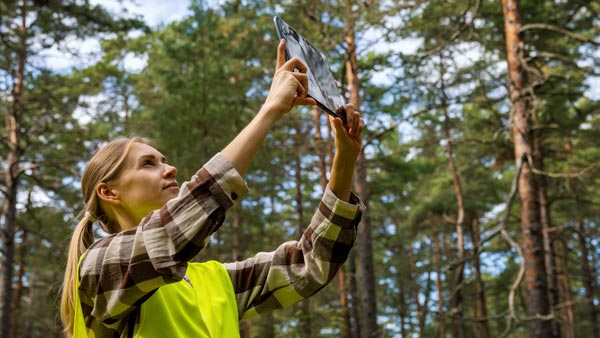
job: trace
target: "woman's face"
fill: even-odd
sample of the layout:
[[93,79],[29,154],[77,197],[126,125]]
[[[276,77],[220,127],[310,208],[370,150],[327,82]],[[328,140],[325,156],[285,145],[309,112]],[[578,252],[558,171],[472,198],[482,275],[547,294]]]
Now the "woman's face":
[[177,172],[176,168],[168,164],[166,158],[156,149],[148,145],[136,142],[132,144],[127,157],[123,173],[112,188],[118,196],[120,206],[137,222],[138,222],[151,211],[161,208],[166,202],[178,195],[179,191],[179,186],[176,180],[176,176]]

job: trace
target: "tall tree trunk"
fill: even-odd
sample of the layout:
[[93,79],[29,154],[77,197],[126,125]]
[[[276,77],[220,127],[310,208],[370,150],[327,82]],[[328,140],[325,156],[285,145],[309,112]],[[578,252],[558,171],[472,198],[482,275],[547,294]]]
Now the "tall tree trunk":
[[[473,266],[475,274],[475,329],[475,337],[482,338],[486,338],[490,337],[487,315],[487,310],[484,284],[481,276],[480,261],[479,254],[474,252]],[[471,228],[471,236],[473,247],[478,248],[480,244],[479,218],[475,215],[474,215]]]
[[26,18],[27,14],[24,3],[21,9],[21,22],[19,28],[19,38],[18,47],[16,51],[17,59],[16,79],[12,93],[13,100],[11,109],[6,109],[5,116],[8,143],[9,147],[6,161],[7,171],[4,182],[6,193],[2,209],[4,224],[0,227],[2,235],[1,239],[3,250],[0,265],[2,269],[2,290],[0,290],[0,297],[2,301],[1,314],[1,338],[10,338],[12,327],[12,313],[13,295],[12,290],[14,257],[15,253],[15,233],[17,218],[16,203],[17,205],[18,181],[20,173],[20,162],[23,151],[20,146],[21,132],[21,119],[24,111],[25,89],[24,81],[27,45],[26,46],[27,32]]
[[576,207],[575,206],[576,218],[576,229],[575,229],[578,239],[581,261],[581,266],[583,274],[583,282],[585,290],[585,295],[589,305],[588,317],[590,328],[590,338],[598,338],[600,335],[600,327],[598,324],[598,309],[595,304],[596,298],[596,288],[595,275],[593,270],[593,266],[590,262],[589,257],[590,254],[587,243],[587,234],[585,230],[585,224],[581,213],[580,198],[575,187],[573,191]]
[[[427,272],[427,278],[426,285],[422,293],[420,290],[418,277],[418,273],[413,271],[417,271],[416,259],[413,246],[409,244],[408,248],[410,271],[414,299],[415,303],[418,328],[418,337],[424,337],[425,331],[425,320],[427,316],[428,310],[428,304],[431,282],[430,275],[430,271]],[[422,303],[421,301],[421,294],[426,295]]]
[[[371,232],[371,222],[368,210],[363,216],[359,225],[357,242],[358,256],[358,268],[360,307],[360,318],[361,322],[360,333],[361,338],[377,337],[380,333],[377,324],[377,316],[375,282]],[[360,82],[358,76],[358,66],[356,50],[354,24],[356,15],[352,10],[354,2],[350,0],[346,0],[346,11],[344,29],[344,33],[346,45],[346,77],[349,87],[350,101],[356,110],[360,110]],[[365,155],[361,152],[356,163],[355,176],[355,189],[357,194],[367,206],[370,198],[370,190],[367,181],[367,163]]]
[[466,330],[463,317],[463,301],[462,290],[464,277],[465,261],[464,238],[464,222],[465,216],[463,192],[461,182],[454,159],[453,146],[450,127],[449,115],[446,107],[447,103],[443,78],[444,73],[442,60],[439,61],[442,69],[440,78],[442,97],[442,104],[444,115],[443,129],[445,134],[448,163],[453,182],[454,190],[457,203],[457,207],[456,230],[458,258],[460,262],[454,271],[453,282],[453,288],[450,299],[450,310],[452,321],[452,335],[456,338],[466,338]]
[[433,238],[434,251],[433,262],[435,266],[436,276],[436,284],[438,299],[438,314],[439,336],[441,338],[445,338],[445,321],[444,300],[441,265],[442,265],[442,253],[440,244],[439,235],[440,235],[438,231],[434,231]]
[[[321,131],[321,117],[322,115],[317,107],[313,107],[312,116],[315,128],[314,139],[318,157],[318,164],[320,175],[320,184],[323,192],[325,192],[328,183],[327,174],[327,150],[323,147],[325,143]],[[342,318],[342,338],[352,338],[351,323],[348,305],[348,300],[346,284],[346,271],[344,266],[342,266],[336,276],[336,283],[338,288],[340,305],[340,310]]]
[[563,239],[564,232],[562,229],[555,237],[553,242],[555,255],[554,257],[556,261],[555,265],[556,269],[555,274],[556,275],[559,298],[558,311],[560,314],[562,322],[561,327],[561,338],[575,338],[574,316],[570,283],[568,275],[567,256],[567,249]]
[[[586,239],[587,235],[585,228],[585,221],[581,209],[581,204],[579,183],[576,179],[572,179],[569,183],[570,191],[575,204],[574,213],[574,217],[576,222],[575,227],[575,232],[577,236],[580,251],[581,265],[583,276],[583,282],[586,296],[589,308],[588,313],[588,317],[590,324],[590,338],[596,338],[600,337],[600,327],[598,321],[598,308],[595,303],[596,299],[596,274],[594,270],[594,264],[589,261],[589,252]],[[567,156],[572,157],[573,144],[569,138],[566,145]],[[562,280],[563,288],[571,289],[568,284],[569,282],[566,271]],[[567,318],[572,318],[572,307],[571,314],[567,314]],[[564,261],[567,261],[565,252],[565,257]],[[571,335],[571,330],[567,332]]]
[[[28,247],[28,234],[27,230],[23,229],[20,244],[18,249],[19,253],[19,256],[17,264],[19,269],[14,290],[13,289],[14,296],[12,309],[13,313],[17,316],[22,315],[24,311],[21,305],[21,302],[24,290],[24,281],[26,266],[25,256],[27,255]],[[12,326],[11,338],[18,338],[20,326],[19,328],[20,321],[15,321]],[[34,285],[30,285],[31,288],[35,287]]]
[[[554,240],[551,229],[552,227],[550,215],[550,211],[547,193],[547,181],[545,176],[537,174],[536,178],[539,185],[540,218],[543,231],[545,266],[547,275],[548,291],[548,299],[551,313],[554,313],[553,309],[558,303],[559,297],[556,276],[555,272],[556,268],[555,263],[556,263],[553,244]],[[535,167],[539,170],[544,170],[544,156],[542,144],[543,133],[538,133],[534,138],[534,152],[533,157]],[[551,323],[551,336],[548,338],[560,338],[560,324],[555,315]]]
[[351,251],[348,259],[349,263],[349,284],[350,288],[349,293],[351,296],[352,301],[350,305],[350,309],[351,329],[353,338],[357,338],[361,337],[360,335],[362,323],[360,315],[360,309],[359,294],[358,283],[357,278],[356,257],[355,250]]
[[[551,337],[552,333],[551,327],[546,319],[550,312],[544,254],[544,244],[539,201],[539,192],[530,165],[524,160],[518,184],[521,209],[521,237],[525,269],[525,285],[527,293],[527,313],[530,318],[530,338],[536,338]],[[531,129],[530,106],[531,94],[528,85],[527,74],[524,67],[523,44],[519,32],[521,25],[519,0],[502,0],[508,69],[508,88],[511,101],[511,108],[513,127],[514,150],[517,163],[521,159],[533,156],[533,135]]]
[[[243,254],[240,249],[242,246],[242,241],[240,236],[242,236],[242,221],[241,216],[239,212],[233,212],[231,219],[232,227],[234,229],[233,234],[233,244],[232,257],[233,261],[241,261],[243,258]],[[250,327],[248,322],[244,321],[239,324],[240,334],[240,338],[250,338]]]
[[[297,238],[302,237],[304,225],[303,212],[302,177],[301,158],[300,154],[297,152],[295,160],[295,184],[296,188],[295,201],[296,235]],[[312,300],[313,299],[309,298],[304,300],[300,303],[301,312],[299,318],[299,328],[300,336],[306,338],[310,338],[313,336],[312,329],[311,306]],[[301,131],[297,127],[298,135],[302,135]]]

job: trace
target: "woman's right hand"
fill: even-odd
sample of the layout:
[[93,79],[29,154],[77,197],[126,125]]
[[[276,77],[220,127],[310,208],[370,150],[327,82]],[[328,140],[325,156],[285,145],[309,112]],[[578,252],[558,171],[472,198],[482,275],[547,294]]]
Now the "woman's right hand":
[[282,39],[279,44],[277,50],[276,68],[269,93],[262,110],[272,115],[277,119],[291,110],[294,106],[303,105],[317,105],[314,99],[307,97],[308,89],[308,85],[307,66],[295,57],[287,61],[285,59],[285,40]]

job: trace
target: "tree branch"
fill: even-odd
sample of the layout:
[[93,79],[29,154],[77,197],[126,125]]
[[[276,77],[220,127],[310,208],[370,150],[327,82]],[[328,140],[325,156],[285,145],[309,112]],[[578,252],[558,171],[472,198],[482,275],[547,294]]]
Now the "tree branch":
[[590,43],[596,45],[600,45],[600,42],[596,41],[592,38],[585,37],[574,33],[570,31],[553,25],[539,23],[529,24],[523,25],[519,30],[519,34],[528,30],[545,30],[554,32],[562,34],[567,36],[578,41],[583,42]]
[[376,140],[380,138],[389,132],[393,131],[399,125],[404,122],[410,119],[427,112],[432,109],[443,108],[445,105],[431,105],[422,109],[417,112],[410,115],[402,118],[396,121],[386,128],[376,133],[369,138],[363,145],[363,149],[365,148]]
[[[437,53],[443,49],[448,45],[458,38],[465,30],[473,25],[473,21],[476,19],[480,9],[481,0],[476,0],[474,13],[471,20],[468,23],[464,21],[462,22],[462,26],[452,33],[448,39],[444,41],[439,45],[427,51],[418,54],[418,57],[422,58]],[[470,7],[465,10],[463,14],[463,18],[468,11]]]

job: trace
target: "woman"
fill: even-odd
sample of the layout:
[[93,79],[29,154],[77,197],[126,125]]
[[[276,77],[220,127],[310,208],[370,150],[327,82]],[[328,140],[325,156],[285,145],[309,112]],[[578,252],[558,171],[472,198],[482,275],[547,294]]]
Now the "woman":
[[[256,152],[275,122],[295,105],[314,105],[315,101],[306,96],[308,84],[305,65],[297,59],[285,60],[285,41],[281,40],[277,52],[276,70],[269,94],[261,110],[233,141],[207,163],[188,181],[179,186],[176,180],[176,170],[149,140],[143,138],[119,139],[108,144],[89,161],[82,178],[82,190],[86,205],[84,216],[76,228],[71,241],[61,303],[61,316],[69,337],[239,337],[238,322],[262,313],[293,304],[314,294],[330,281],[345,260],[356,236],[356,228],[365,206],[350,192],[356,158],[360,152],[364,122],[350,104],[346,105],[347,123],[344,127],[340,118],[329,118],[335,133],[336,152],[332,167],[329,184],[320,205],[303,237],[298,242],[287,242],[272,252],[259,254],[245,261],[224,264],[216,262],[193,263],[189,262],[206,244],[211,234],[221,226],[227,210],[248,191],[242,178]],[[95,221],[110,235],[94,242],[92,226]]]

